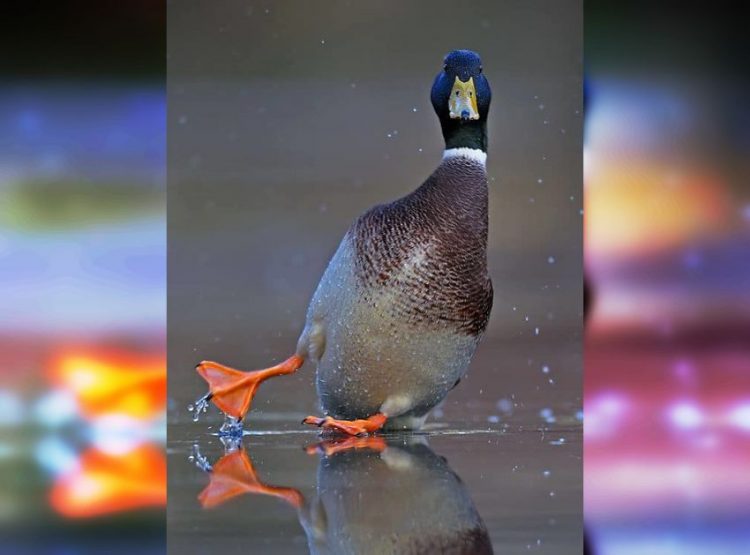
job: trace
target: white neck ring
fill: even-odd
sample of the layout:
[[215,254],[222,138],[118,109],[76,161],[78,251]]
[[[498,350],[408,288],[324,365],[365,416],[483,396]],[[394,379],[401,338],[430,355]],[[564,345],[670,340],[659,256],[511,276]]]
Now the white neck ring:
[[452,148],[444,150],[443,160],[447,160],[460,157],[475,161],[479,163],[483,166],[486,166],[487,153],[479,149],[463,147],[459,148]]

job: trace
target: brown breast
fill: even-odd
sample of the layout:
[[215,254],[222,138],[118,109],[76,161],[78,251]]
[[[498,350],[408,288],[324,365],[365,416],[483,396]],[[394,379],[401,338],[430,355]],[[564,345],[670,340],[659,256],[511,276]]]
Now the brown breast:
[[453,158],[444,161],[423,185],[410,194],[391,203],[374,207],[359,218],[351,229],[356,251],[356,274],[366,299],[373,298],[385,288],[398,299],[393,304],[394,317],[411,325],[433,329],[452,329],[458,333],[479,336],[486,328],[492,304],[493,293],[486,262],[487,230],[487,180],[483,165],[465,158]]

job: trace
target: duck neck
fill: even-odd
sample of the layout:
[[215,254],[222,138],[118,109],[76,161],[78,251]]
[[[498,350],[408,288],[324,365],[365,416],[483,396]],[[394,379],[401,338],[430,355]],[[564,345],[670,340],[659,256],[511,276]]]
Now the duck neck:
[[487,149],[487,130],[486,119],[465,122],[447,117],[441,117],[440,120],[443,134],[446,146],[446,150],[462,148],[481,150],[486,153]]

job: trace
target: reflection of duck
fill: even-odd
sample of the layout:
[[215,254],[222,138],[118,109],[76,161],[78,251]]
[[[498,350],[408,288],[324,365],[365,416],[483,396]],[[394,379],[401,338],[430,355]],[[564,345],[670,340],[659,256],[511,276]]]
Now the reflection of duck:
[[[376,437],[323,442],[307,452],[319,451],[323,455],[318,467],[316,496],[309,504],[296,489],[265,485],[259,480],[247,454],[238,442],[211,470],[211,482],[198,497],[204,507],[214,507],[241,493],[258,493],[283,498],[297,509],[300,522],[306,531],[311,554],[425,554],[444,553],[473,555],[492,554],[492,549],[487,530],[461,480],[450,468],[445,459],[437,455],[422,441],[399,444]],[[204,468],[209,469],[204,460],[197,456]]]
[[211,389],[197,407],[201,411],[210,399],[230,417],[243,418],[260,383],[273,376],[295,372],[309,357],[317,366],[317,389],[326,418],[308,417],[305,422],[354,435],[378,430],[386,424],[396,428],[420,428],[429,412],[458,383],[466,371],[489,318],[493,294],[486,263],[488,196],[486,171],[487,121],[491,92],[478,55],[465,49],[449,53],[432,87],[431,100],[442,127],[446,147],[441,164],[419,188],[399,200],[372,208],[360,217],[348,231],[323,276],[308,309],[307,321],[294,355],[277,366],[247,374],[207,360],[196,367]]

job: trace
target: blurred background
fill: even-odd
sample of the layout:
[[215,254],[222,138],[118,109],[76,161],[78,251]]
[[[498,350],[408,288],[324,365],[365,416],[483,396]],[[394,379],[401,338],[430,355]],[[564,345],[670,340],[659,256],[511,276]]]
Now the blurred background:
[[0,94],[0,351],[3,355],[0,384],[0,545],[2,553],[163,553],[166,498],[166,464],[164,456],[166,383],[165,324],[165,6],[158,2],[15,3],[4,6]]
[[661,7],[594,1],[585,2],[585,52],[587,83],[585,138],[585,263],[592,294],[585,349],[585,511],[594,550],[601,555],[634,554],[748,554],[747,508],[750,504],[750,185],[750,111],[747,104],[750,80],[743,57],[748,50],[748,35],[732,11],[710,8],[695,10],[676,4]]

